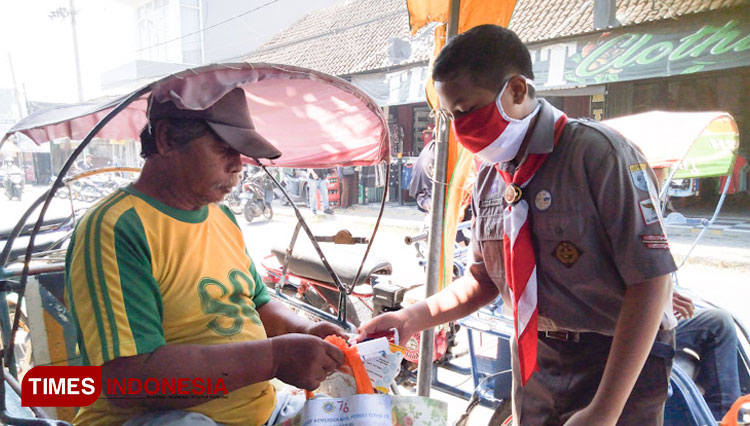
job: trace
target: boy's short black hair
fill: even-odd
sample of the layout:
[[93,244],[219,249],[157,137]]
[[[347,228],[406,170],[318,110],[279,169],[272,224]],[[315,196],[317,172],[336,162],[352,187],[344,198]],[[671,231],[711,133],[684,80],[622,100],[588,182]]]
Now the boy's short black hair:
[[[510,74],[520,74],[533,80],[534,76],[529,51],[517,35],[512,31],[496,25],[482,25],[473,28],[453,38],[441,51],[434,63],[432,74],[433,80],[444,82],[460,77],[462,73],[467,72],[473,76],[481,87],[491,90],[500,90],[506,79]],[[533,95],[533,87],[529,86],[530,95]]]

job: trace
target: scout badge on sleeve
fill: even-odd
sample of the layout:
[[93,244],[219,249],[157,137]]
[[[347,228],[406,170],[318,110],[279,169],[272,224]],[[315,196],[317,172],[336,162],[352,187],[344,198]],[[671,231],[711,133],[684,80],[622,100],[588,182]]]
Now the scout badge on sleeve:
[[662,234],[657,235],[641,235],[641,241],[647,249],[669,249],[668,241],[666,236]]
[[639,201],[639,205],[645,225],[651,225],[659,222],[659,215],[655,206],[654,201],[650,198],[649,198]]
[[645,192],[649,192],[649,188],[647,174],[646,175],[647,165],[642,163],[640,164],[634,164],[629,166],[629,169],[634,186],[638,189]]

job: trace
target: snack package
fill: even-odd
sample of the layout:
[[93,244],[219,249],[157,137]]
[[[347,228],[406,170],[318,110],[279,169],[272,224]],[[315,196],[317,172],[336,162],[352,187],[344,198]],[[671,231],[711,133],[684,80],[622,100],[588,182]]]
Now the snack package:
[[327,378],[314,393],[326,395],[330,397],[344,397],[356,394],[366,394],[373,393],[375,388],[379,393],[388,393],[389,386],[399,372],[404,349],[393,344],[385,337],[370,340],[350,346],[341,338],[337,336],[327,336],[326,341],[335,345],[345,353],[346,361],[339,369]]

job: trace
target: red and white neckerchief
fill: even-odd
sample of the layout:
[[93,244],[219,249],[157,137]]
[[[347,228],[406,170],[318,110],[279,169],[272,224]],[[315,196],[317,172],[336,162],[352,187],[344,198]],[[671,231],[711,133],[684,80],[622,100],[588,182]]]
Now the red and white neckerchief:
[[[546,159],[549,154],[529,154],[525,161],[520,165],[512,176],[506,171],[501,170],[496,163],[495,167],[506,184],[505,200],[508,204],[503,213],[504,219],[504,259],[507,282],[513,302],[514,320],[522,385],[527,383],[537,365],[538,314],[537,303],[537,277],[535,256],[528,217],[529,205],[522,197],[522,191],[528,184]],[[567,121],[567,115],[552,107],[554,118],[554,143],[557,144]]]

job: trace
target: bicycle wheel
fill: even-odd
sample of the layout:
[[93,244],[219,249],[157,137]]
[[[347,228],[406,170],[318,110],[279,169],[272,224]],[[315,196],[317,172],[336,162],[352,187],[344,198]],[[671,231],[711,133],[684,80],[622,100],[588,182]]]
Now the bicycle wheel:
[[509,426],[513,425],[511,400],[506,399],[498,406],[489,421],[488,426]]
[[[310,289],[304,294],[311,305],[335,315],[339,313],[337,304],[339,299],[339,291],[321,287],[316,287],[315,290]],[[346,303],[347,310],[345,319],[357,328],[360,324],[372,318],[372,312],[366,304],[358,298],[353,296],[348,296]]]
[[263,212],[263,215],[266,220],[271,220],[273,217],[273,211],[271,206],[269,205],[267,206],[266,206]]

